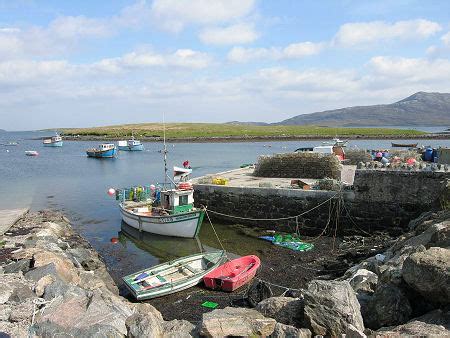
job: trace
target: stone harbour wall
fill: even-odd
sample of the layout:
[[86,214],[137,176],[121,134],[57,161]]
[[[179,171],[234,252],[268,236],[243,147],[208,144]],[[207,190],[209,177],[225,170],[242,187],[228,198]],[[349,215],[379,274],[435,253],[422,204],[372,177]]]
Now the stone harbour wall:
[[254,173],[254,176],[261,177],[312,178],[329,178],[340,179],[341,167],[342,169],[340,162],[336,156],[324,154],[307,152],[299,152],[295,153],[276,154],[271,156],[260,156],[256,165]]
[[[438,210],[448,204],[448,182],[450,182],[450,173],[444,172],[421,172],[399,171],[365,170],[357,170],[352,191],[342,191],[340,214],[340,227],[341,231],[351,230],[353,232],[383,230],[388,230],[397,233],[402,231],[406,228],[409,221],[419,216],[423,211]],[[208,184],[194,184],[196,205],[207,205],[209,209],[225,214],[249,218],[270,219],[298,215],[309,210],[330,198],[336,196],[334,203],[338,203],[338,197],[334,191],[324,191],[289,189],[242,187],[231,187]],[[330,204],[327,203],[299,218],[299,222],[303,225],[306,234],[320,232],[328,221]],[[273,229],[274,224],[278,226],[280,230],[291,231],[295,228],[296,224],[295,220],[283,221],[258,221],[234,219],[211,213],[211,216],[224,221],[234,221],[239,223]]]

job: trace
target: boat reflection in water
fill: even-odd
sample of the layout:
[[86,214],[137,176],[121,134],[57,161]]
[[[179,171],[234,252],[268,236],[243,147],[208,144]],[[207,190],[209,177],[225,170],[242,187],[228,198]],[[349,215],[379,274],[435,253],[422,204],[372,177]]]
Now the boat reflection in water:
[[142,231],[142,232],[122,222],[119,234],[119,240],[122,245],[126,246],[128,241],[132,242],[136,247],[149,253],[161,262],[165,262],[173,259],[190,255],[206,251],[206,252],[219,250],[219,245],[212,244],[215,246],[214,247],[202,244],[199,238],[187,238],[163,236]]

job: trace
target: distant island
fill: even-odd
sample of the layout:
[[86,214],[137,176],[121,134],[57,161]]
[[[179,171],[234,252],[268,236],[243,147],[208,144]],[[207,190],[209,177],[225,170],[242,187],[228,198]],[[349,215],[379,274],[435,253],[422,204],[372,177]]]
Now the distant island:
[[[380,128],[376,126],[440,126],[444,128],[450,125],[450,94],[419,92],[393,104],[352,107],[301,115],[276,123],[230,121],[226,123],[172,123],[166,124],[166,136],[168,140],[179,141],[197,141],[264,140],[319,139],[331,138],[336,136],[349,139],[365,138],[369,139],[386,138],[394,139],[409,138],[450,138],[450,133],[434,135],[420,131],[408,129]],[[73,139],[112,140],[123,139],[134,135],[142,140],[153,141],[160,141],[163,137],[163,125],[159,123],[144,123],[140,124],[128,124],[100,127],[68,129],[59,129],[66,138]],[[374,126],[371,128],[357,126]]]

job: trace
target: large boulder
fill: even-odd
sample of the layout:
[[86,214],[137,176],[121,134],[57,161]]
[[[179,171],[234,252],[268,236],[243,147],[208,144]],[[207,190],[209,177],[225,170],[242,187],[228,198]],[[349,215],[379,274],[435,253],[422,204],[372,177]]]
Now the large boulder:
[[[127,334],[127,328],[125,324],[126,319],[133,314],[128,302],[113,294],[105,288],[101,288],[84,294],[67,290],[64,296],[57,296],[45,307],[45,311],[37,316],[36,323],[49,322],[65,328],[85,330],[96,325],[101,326],[107,325],[112,327],[123,335]],[[56,281],[46,288],[52,287]]]
[[135,310],[135,312],[131,316],[127,318],[125,323],[127,330],[127,336],[131,338],[144,337],[161,337],[164,331],[162,326],[163,320],[161,315],[154,307],[149,304],[144,303],[138,305]]
[[255,309],[267,317],[274,318],[277,322],[289,325],[300,326],[302,322],[303,316],[304,304],[303,299],[286,297],[272,297],[262,301],[257,305]]
[[174,320],[165,322],[162,323],[163,335],[164,338],[186,338],[198,336],[198,335],[195,331],[195,326],[188,321],[184,320],[178,320]]
[[369,327],[373,329],[377,329],[383,326],[388,326],[401,324],[406,322],[410,317],[412,313],[412,308],[406,295],[402,289],[393,284],[380,284],[370,300],[368,306],[368,311],[365,311],[364,323]]
[[311,332],[309,329],[303,328],[297,328],[293,326],[283,324],[279,323],[276,323],[274,331],[270,337],[271,338],[310,338],[311,336]]
[[80,281],[76,268],[71,260],[67,258],[49,251],[42,251],[37,253],[33,255],[34,263],[34,267],[41,267],[51,263],[55,265],[57,272],[61,279],[69,283],[78,284]]
[[339,336],[346,332],[347,324],[352,324],[357,330],[364,331],[363,319],[361,315],[359,303],[351,286],[347,281],[327,281],[315,280],[309,283],[308,288],[304,293],[305,308],[304,311],[304,318],[307,325],[315,335],[324,335]]
[[433,247],[425,251],[413,254],[406,259],[402,269],[403,278],[409,286],[431,301],[436,303],[447,304],[450,302],[450,250],[443,248]]
[[203,315],[200,327],[201,334],[210,337],[239,336],[268,336],[272,334],[275,328],[276,321],[274,319],[265,317],[259,312],[253,309],[227,307],[223,309],[217,309]]

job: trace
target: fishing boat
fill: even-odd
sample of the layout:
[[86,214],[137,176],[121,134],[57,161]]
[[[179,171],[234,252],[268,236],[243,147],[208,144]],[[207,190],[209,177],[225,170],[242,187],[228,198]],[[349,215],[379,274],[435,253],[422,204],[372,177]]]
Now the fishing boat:
[[199,234],[205,213],[204,209],[194,208],[194,191],[191,185],[185,186],[186,183],[181,183],[174,188],[163,188],[168,185],[159,185],[152,191],[150,187],[132,187],[128,189],[118,189],[119,205],[123,221],[130,226],[142,231],[167,236],[190,238],[194,238]]
[[322,145],[329,145],[333,146],[346,147],[348,143],[348,140],[340,140],[339,138],[335,137],[330,141],[326,141],[322,142]]
[[[194,192],[192,184],[185,182],[186,176],[179,183],[175,183],[173,179],[168,176],[167,161],[167,149],[165,141],[165,128],[164,130],[164,149],[161,151],[164,155],[164,174],[165,182],[156,186],[137,186],[126,189],[120,189],[116,190],[116,199],[120,201],[119,204],[122,220],[130,226],[143,231],[166,236],[193,238],[197,237],[200,230],[205,213],[205,209],[194,207]],[[171,182],[166,182],[168,178]]]
[[3,146],[18,146],[18,142],[7,142],[9,143],[4,143]]
[[412,148],[416,148],[418,143],[403,144],[397,143],[391,143],[392,147],[397,147]]
[[143,151],[144,149],[144,147],[140,140],[135,140],[133,136],[131,139],[127,140],[118,141],[118,149],[122,151]]
[[123,280],[126,286],[137,300],[145,300],[167,295],[195,286],[202,280],[204,276],[212,271],[226,260],[225,251],[213,251],[215,252],[201,253],[180,258],[142,270],[124,277]]
[[27,150],[29,151],[25,151],[25,155],[28,156],[37,156],[40,154],[36,151],[32,150]]
[[62,137],[58,134],[56,134],[56,135],[49,138],[44,139],[43,141],[43,145],[47,147],[62,147],[63,145]]
[[210,272],[203,277],[203,280],[206,287],[215,290],[219,290],[231,292],[250,282],[255,276],[260,265],[260,259],[254,255],[249,255],[229,261]]
[[101,158],[111,158],[115,157],[117,153],[117,149],[115,145],[113,144],[100,144],[98,148],[94,148],[86,150],[87,155],[88,157]]

